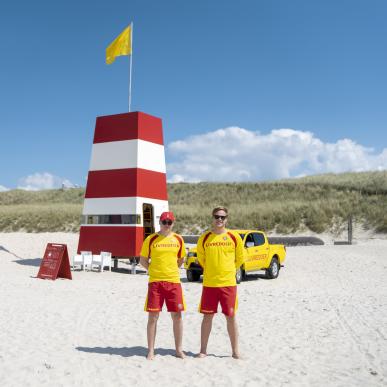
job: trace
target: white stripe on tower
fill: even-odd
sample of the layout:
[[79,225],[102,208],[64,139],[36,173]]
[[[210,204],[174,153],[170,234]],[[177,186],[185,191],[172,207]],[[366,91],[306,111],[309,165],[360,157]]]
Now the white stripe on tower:
[[86,199],[84,203],[84,207],[83,212],[84,215],[90,214],[95,215],[104,215],[108,214],[113,215],[120,214],[124,215],[131,214],[141,214],[142,210],[141,206],[143,202],[151,204],[155,207],[162,207],[166,202],[165,200],[161,200],[137,197],[116,197],[112,198],[98,198]]
[[106,142],[93,144],[90,166],[89,171],[104,170],[134,168],[140,168],[163,173],[166,173],[164,150],[164,146],[162,145],[147,141],[137,139],[135,140],[130,140]]

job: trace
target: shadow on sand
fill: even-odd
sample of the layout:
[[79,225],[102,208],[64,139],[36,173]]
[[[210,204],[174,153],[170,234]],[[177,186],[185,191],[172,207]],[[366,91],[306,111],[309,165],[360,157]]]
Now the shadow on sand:
[[[131,274],[132,276],[131,269],[119,267],[117,268],[112,267],[111,271],[114,272],[124,274]],[[134,275],[145,275],[147,274],[145,270],[140,269],[136,269],[136,274]]]
[[188,279],[184,277],[181,277],[180,279],[182,284],[183,283],[189,283],[202,285],[203,281],[203,280],[202,276],[198,281],[188,281]]
[[30,259],[23,259],[12,261],[20,265],[24,265],[38,267],[40,266],[42,259],[40,258],[34,258]]
[[258,280],[259,279],[268,280],[268,279],[265,274],[260,274],[256,273],[254,274],[249,274],[244,278],[242,282],[246,282]]
[[[124,357],[128,357],[137,356],[146,357],[148,351],[146,347],[138,346],[133,347],[123,347],[119,348],[109,347],[75,347],[79,351],[90,353],[105,354],[112,355],[116,355]],[[156,355],[165,356],[175,356],[175,350],[169,349],[158,348],[154,350]],[[187,357],[193,357],[196,355],[189,351],[184,351]]]
[[[261,279],[266,280],[268,279],[265,274],[261,273],[253,273],[255,274],[248,273],[250,274],[246,275],[242,282],[247,282],[256,280]],[[203,281],[203,280],[202,276],[198,281],[188,281],[188,279],[184,277],[182,278],[181,279],[181,283],[186,283],[202,285]]]
[[21,259],[21,257],[20,257],[14,253],[10,251],[3,246],[0,246],[0,251],[3,251],[12,255],[17,258]]

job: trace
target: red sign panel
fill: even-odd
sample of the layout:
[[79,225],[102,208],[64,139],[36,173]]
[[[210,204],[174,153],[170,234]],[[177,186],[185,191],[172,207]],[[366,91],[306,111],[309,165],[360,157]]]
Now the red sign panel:
[[68,253],[66,244],[60,244],[48,243],[46,249],[44,256],[41,263],[37,278],[54,280],[57,278],[63,278],[72,279]]

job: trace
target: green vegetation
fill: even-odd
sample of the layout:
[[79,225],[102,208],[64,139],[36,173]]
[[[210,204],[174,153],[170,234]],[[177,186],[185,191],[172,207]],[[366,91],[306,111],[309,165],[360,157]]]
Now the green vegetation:
[[[210,221],[209,212],[215,205],[226,205],[230,211],[230,228],[257,228],[276,231],[284,234],[307,229],[318,233],[337,230],[344,227],[350,214],[356,222],[376,231],[387,233],[387,171],[382,172],[349,173],[336,175],[331,174],[270,182],[250,183],[181,183],[168,185],[170,209],[177,215],[176,231],[187,233],[197,233],[208,227]],[[71,189],[67,190],[48,190],[36,192],[16,190],[0,193],[0,231],[6,232],[17,231],[39,232],[50,231],[78,231],[80,222],[84,193],[84,189]]]
[[71,189],[69,190],[49,190],[35,191],[13,190],[0,193],[0,231],[5,232],[25,231],[28,232],[52,232],[56,231],[75,232],[79,230],[84,194],[84,189]]
[[276,229],[280,233],[290,233],[306,229],[319,233],[326,231],[333,231],[344,227],[349,216],[352,215],[355,221],[362,224],[367,228],[380,232],[387,232],[387,172],[349,173],[336,175],[332,174],[271,182],[251,183],[224,183],[170,184],[169,189],[170,208],[177,214],[178,223],[177,228],[181,231],[188,231],[195,232],[193,225],[197,225],[199,229],[205,228],[209,223],[209,210],[219,204],[227,206],[230,211],[230,227],[237,228],[260,228],[268,231]]

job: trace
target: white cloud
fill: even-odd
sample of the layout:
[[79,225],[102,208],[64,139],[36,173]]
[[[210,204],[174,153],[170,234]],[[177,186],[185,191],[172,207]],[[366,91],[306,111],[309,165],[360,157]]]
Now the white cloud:
[[267,134],[236,127],[228,127],[170,143],[167,147],[167,154],[170,161],[167,166],[169,182],[226,181],[251,181],[277,179],[324,173],[338,173],[352,171],[383,170],[387,169],[387,147],[378,155],[373,148],[368,148],[356,143],[350,139],[341,139],[334,143],[325,143],[310,132],[299,131],[292,129],[276,129]]
[[0,192],[4,192],[9,190],[10,189],[4,186],[0,185]]
[[62,178],[51,174],[47,172],[42,173],[36,173],[23,178],[19,179],[18,189],[30,190],[32,191],[48,189],[52,189],[61,188],[63,184],[67,188],[75,186],[67,179]]

